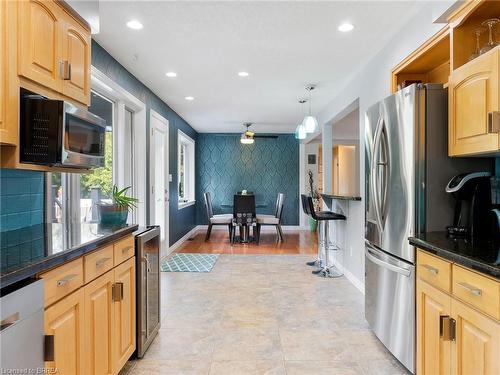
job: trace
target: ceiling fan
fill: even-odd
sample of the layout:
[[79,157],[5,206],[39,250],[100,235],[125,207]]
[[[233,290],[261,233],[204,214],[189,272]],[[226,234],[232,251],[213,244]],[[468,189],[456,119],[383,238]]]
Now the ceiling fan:
[[242,124],[246,129],[241,135],[240,142],[243,144],[253,144],[255,139],[260,138],[277,139],[279,137],[276,135],[262,135],[256,134],[248,129],[254,124],[250,122],[246,122]]

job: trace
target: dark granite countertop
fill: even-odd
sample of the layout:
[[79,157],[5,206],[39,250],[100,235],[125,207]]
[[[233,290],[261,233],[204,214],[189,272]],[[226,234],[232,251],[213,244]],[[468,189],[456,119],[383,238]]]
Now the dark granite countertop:
[[448,238],[446,232],[430,232],[408,238],[411,244],[438,256],[448,260],[496,278],[500,280],[500,241],[491,241],[479,239],[475,240],[467,239],[454,239]]
[[79,223],[76,227],[57,223],[36,225],[12,231],[2,232],[0,242],[0,253],[1,257],[0,264],[0,288],[4,288],[25,279],[32,277],[36,274],[70,261],[133,232],[138,229],[138,225],[128,225],[120,227],[104,227],[96,223]]
[[342,200],[355,201],[360,201],[363,199],[359,196],[354,196],[342,195],[338,195],[331,193],[323,193],[321,194],[323,198],[332,199]]

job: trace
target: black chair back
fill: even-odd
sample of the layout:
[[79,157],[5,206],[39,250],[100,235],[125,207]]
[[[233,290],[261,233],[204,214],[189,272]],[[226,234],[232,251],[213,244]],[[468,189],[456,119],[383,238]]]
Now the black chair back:
[[314,205],[312,197],[302,194],[301,197],[303,210],[305,214],[312,217],[313,219],[318,220],[314,207]]
[[237,194],[234,196],[233,213],[233,217],[238,224],[254,223],[256,217],[255,200],[255,196],[246,194],[245,195]]
[[280,223],[281,223],[281,220],[283,211],[284,203],[284,199],[285,195],[283,193],[279,193],[277,198],[275,212],[275,217],[278,218]]
[[210,192],[205,192],[204,194],[205,206],[208,220],[213,217],[213,209],[211,196]]

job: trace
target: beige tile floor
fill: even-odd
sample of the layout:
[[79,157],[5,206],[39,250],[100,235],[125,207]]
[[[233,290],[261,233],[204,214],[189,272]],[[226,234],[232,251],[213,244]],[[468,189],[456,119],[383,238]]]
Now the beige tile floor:
[[221,255],[212,273],[162,273],[162,326],[158,336],[143,359],[130,361],[121,373],[129,375],[161,374],[251,375],[308,375],[403,374],[407,373],[370,331],[363,314],[364,296],[344,278],[336,279],[322,279],[310,274],[311,269],[304,264],[311,257],[296,255]]

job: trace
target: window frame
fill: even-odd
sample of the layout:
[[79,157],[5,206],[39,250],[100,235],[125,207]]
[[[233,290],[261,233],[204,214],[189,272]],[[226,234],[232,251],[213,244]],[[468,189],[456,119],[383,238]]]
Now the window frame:
[[[196,204],[195,195],[195,141],[179,129],[178,131],[177,150],[177,183],[178,209],[182,209]],[[181,170],[181,151],[184,146],[184,195],[182,198],[179,191]],[[187,191],[187,198],[186,194]]]

